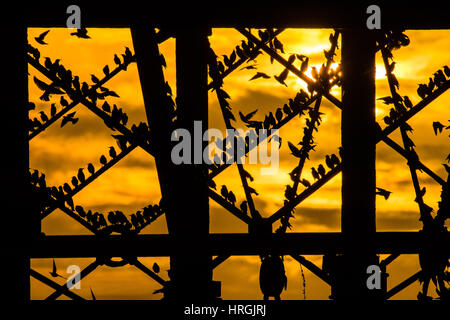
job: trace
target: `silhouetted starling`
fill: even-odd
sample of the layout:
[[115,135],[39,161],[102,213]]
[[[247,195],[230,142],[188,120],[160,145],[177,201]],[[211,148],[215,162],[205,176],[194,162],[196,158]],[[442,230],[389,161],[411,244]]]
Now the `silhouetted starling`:
[[77,176],[78,180],[82,183],[86,182],[85,181],[85,176],[83,172],[83,168],[79,168]]
[[109,149],[109,154],[112,159],[114,159],[117,155],[115,150],[113,146],[110,146]]
[[89,163],[87,169],[88,167],[88,171],[91,175],[95,173],[95,169],[92,163]]
[[46,45],[49,44],[44,41],[44,40],[46,36],[49,32],[51,30],[48,30],[42,33],[37,37],[34,38],[36,41],[37,42],[42,45]]
[[76,30],[78,31],[70,33],[70,35],[77,36],[78,38],[89,39],[91,38],[89,37],[91,36],[87,35],[87,29],[83,27],[78,29]]

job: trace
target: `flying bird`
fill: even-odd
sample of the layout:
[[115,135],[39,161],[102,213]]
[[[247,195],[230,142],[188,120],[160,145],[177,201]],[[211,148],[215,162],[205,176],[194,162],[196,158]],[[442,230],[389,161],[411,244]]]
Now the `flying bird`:
[[254,65],[245,66],[241,68],[240,69],[239,71],[246,69],[248,70],[255,69],[256,69],[256,65],[258,64],[252,64]]
[[257,108],[256,110],[255,110],[251,112],[246,115],[245,115],[241,112],[239,112],[239,114],[240,118],[243,122],[248,123],[253,116],[255,115],[258,110]]
[[434,121],[432,125],[433,125],[433,129],[436,136],[438,132],[441,133],[444,127],[445,126],[438,121]]
[[49,272],[51,276],[57,278],[55,277],[60,277],[65,279],[67,279],[57,273],[57,269],[56,264],[54,259],[53,258],[53,263],[52,272]]
[[257,72],[253,77],[248,80],[250,81],[260,78],[268,79],[271,77],[266,74],[262,72]]
[[300,158],[302,153],[301,152],[299,149],[290,142],[288,140],[288,145],[291,151],[291,154],[298,158]]
[[63,118],[61,122],[61,127],[62,127],[69,122],[73,123],[71,124],[76,124],[78,122],[79,118],[74,118],[74,116],[76,113],[77,112],[73,112],[65,116],[63,116]]
[[287,68],[283,70],[280,74],[281,75],[276,76],[276,74],[274,77],[279,83],[287,87],[287,83],[286,85],[285,81],[288,75],[289,71]]
[[79,29],[78,28],[76,32],[73,32],[69,34],[71,35],[79,37],[77,38],[90,39],[90,37],[87,33],[87,29],[83,27]]
[[49,32],[51,30],[48,30],[42,33],[37,37],[34,38],[36,41],[37,42],[42,45],[46,45],[49,44],[44,41],[44,40],[46,36]]
[[377,190],[375,194],[377,195],[381,195],[382,196],[387,200],[392,192],[389,191],[378,187],[376,187],[376,191]]

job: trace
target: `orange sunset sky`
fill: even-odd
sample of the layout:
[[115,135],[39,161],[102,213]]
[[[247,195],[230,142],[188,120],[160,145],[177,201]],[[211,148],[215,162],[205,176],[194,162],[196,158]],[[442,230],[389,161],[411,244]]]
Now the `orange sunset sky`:
[[[103,154],[108,155],[108,146],[117,146],[111,132],[102,121],[81,104],[74,109],[79,120],[76,125],[68,124],[61,129],[58,122],[30,141],[30,168],[45,172],[48,186],[62,185],[90,162],[99,167],[98,159]],[[128,215],[151,203],[159,203],[160,193],[154,160],[142,150],[136,149],[127,157],[74,197],[74,202],[94,211],[121,210]],[[87,29],[91,39],[80,39],[70,35],[70,30],[63,28],[52,28],[46,38],[47,46],[37,44],[34,38],[47,29],[32,28],[28,32],[29,43],[40,50],[42,57],[61,58],[61,63],[84,81],[91,83],[91,73],[101,78],[105,64],[114,67],[113,55],[123,53],[125,45],[133,51],[130,29]],[[392,191],[390,198],[377,197],[377,231],[416,231],[420,229],[419,212],[406,161],[382,142],[377,147],[377,186]],[[396,65],[394,72],[400,83],[400,94],[409,96],[414,104],[421,100],[416,93],[418,83],[427,83],[430,76],[445,65],[450,65],[450,31],[417,31],[406,31],[411,41],[410,45],[393,52]],[[248,81],[256,71],[238,69],[225,79],[224,88],[232,98],[230,104],[237,119],[238,110],[245,114],[258,108],[255,118],[260,119],[295,96],[300,88],[307,88],[295,75],[289,74],[286,88],[272,78]],[[162,294],[151,294],[161,286],[134,267],[111,268],[102,266],[82,280],[78,294],[89,299],[91,287],[97,299],[160,299]],[[296,165],[297,160],[291,154],[286,141],[299,142],[302,136],[304,120],[297,117],[279,131],[283,139],[278,173],[270,176],[260,176],[260,165],[245,165],[256,180],[251,184],[260,194],[254,201],[262,216],[268,216],[283,205],[285,185],[291,182],[288,174]],[[447,132],[435,136],[431,123],[436,120],[448,125],[450,97],[448,91],[408,122],[414,129],[412,137],[421,161],[441,177],[447,178],[442,164],[450,151]],[[341,174],[297,207],[291,232],[340,232],[340,194]],[[214,280],[222,281],[222,299],[263,299],[258,285],[259,257],[236,256],[229,259],[214,270]],[[134,63],[104,86],[120,94],[120,98],[108,97],[107,101],[122,108],[129,115],[128,128],[146,119],[137,67]],[[277,37],[283,43],[286,59],[292,52],[310,56],[309,76],[313,65],[319,68],[325,61],[322,49],[328,49],[330,29],[288,29]],[[337,153],[340,142],[340,110],[323,98],[321,109],[325,114],[315,138],[318,146],[305,165],[304,176],[312,182],[310,168],[324,162],[325,154]],[[86,234],[91,233],[61,211],[57,210],[42,221],[42,231],[49,235]],[[211,221],[210,228],[211,233],[247,232],[247,226],[210,200]],[[388,267],[388,289],[419,270],[417,255],[403,255]],[[234,29],[213,29],[210,42],[217,55],[228,54],[245,38]],[[299,264],[289,257],[284,257],[289,286],[282,294],[281,299],[303,299],[302,284]],[[304,268],[306,279],[306,299],[328,299],[330,287]],[[175,39],[170,39],[159,45],[167,63],[165,75],[175,95]],[[226,184],[236,195],[239,203],[245,198],[236,167],[232,166],[215,179],[216,185]],[[38,106],[29,116],[35,118],[42,109],[49,115],[50,103],[38,100],[41,93],[32,80],[34,75],[43,80],[48,80],[29,65],[29,98]],[[420,183],[428,189],[423,200],[436,210],[441,188],[431,178],[419,172]],[[215,93],[209,93],[209,126],[215,128],[225,128]],[[376,89],[379,98],[390,94],[381,57],[377,54]],[[276,62],[271,65],[268,55],[259,55],[257,69],[271,76],[279,74],[284,68]],[[43,299],[54,291],[36,280],[31,279],[31,299]],[[83,269],[94,259],[55,259],[60,273],[65,276],[66,267],[74,263]],[[31,262],[32,268],[48,277],[52,265],[52,259],[36,259]],[[161,267],[161,276],[167,280],[168,258],[141,258],[141,262],[150,267],[156,261]],[[394,299],[415,299],[420,287],[417,281],[407,289],[396,295]],[[142,233],[167,233],[165,218],[161,217]],[[377,101],[376,120],[384,127],[383,117],[389,112],[389,107]],[[322,256],[305,256],[320,267]],[[399,133],[395,131],[390,137],[401,145]],[[340,88],[334,88],[331,93],[340,99]],[[59,96],[52,96],[59,108]],[[236,126],[245,129],[239,119]],[[431,284],[430,294],[436,295]],[[55,279],[62,284],[64,279]],[[339,52],[336,61],[341,60]]]

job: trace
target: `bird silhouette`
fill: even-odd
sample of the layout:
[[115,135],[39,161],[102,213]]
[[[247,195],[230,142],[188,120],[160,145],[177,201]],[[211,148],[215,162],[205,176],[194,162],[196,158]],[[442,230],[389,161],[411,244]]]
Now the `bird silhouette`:
[[46,36],[49,32],[51,30],[48,30],[42,33],[37,37],[34,38],[36,42],[37,42],[42,45],[46,45],[49,44],[44,41],[44,40]]
[[44,111],[41,111],[40,113],[40,117],[41,119],[44,123],[48,121],[49,120],[47,116]]
[[300,180],[300,183],[303,183],[301,184],[308,188],[309,186],[310,188],[311,184],[308,180],[303,178],[303,179]]
[[53,103],[51,105],[50,114],[52,118],[56,113],[57,111],[56,105],[57,104]]
[[387,200],[392,192],[389,191],[378,187],[376,187],[376,191],[377,190],[375,194],[383,196],[385,199],[386,200]]
[[339,165],[340,161],[338,157],[334,154],[332,154],[331,157],[331,161],[333,165],[333,167]]
[[310,57],[303,57],[305,58],[301,61],[303,61],[301,65],[300,70],[302,73],[306,72],[308,68],[309,58]]
[[101,106],[102,110],[108,113],[111,113],[111,108],[107,101],[105,101],[102,106],[102,108]]
[[96,84],[97,83],[100,81],[94,74],[91,74],[91,78],[92,82]]
[[320,178],[319,174],[315,168],[313,167],[311,171],[312,173],[312,175],[315,180],[319,180]]
[[67,194],[71,193],[72,189],[68,183],[64,183],[63,188],[63,189]]
[[235,205],[236,201],[236,198],[233,192],[231,191],[229,191],[227,198],[228,201],[234,205]]
[[421,84],[420,83],[417,90],[417,94],[423,99],[427,98],[426,97],[429,93],[429,91],[427,85]]
[[317,171],[321,178],[325,177],[326,172],[324,167],[321,163],[318,167],[318,170]]
[[92,175],[95,173],[95,168],[93,164],[91,163],[89,163],[87,168],[89,173]]
[[241,112],[239,110],[239,115],[241,120],[246,123],[248,123],[253,116],[255,115],[258,110],[258,109],[255,110],[245,115]]
[[208,182],[208,186],[213,189],[216,190],[216,184],[213,179],[209,179]]
[[79,168],[78,170],[77,177],[80,182],[80,183],[84,183],[85,181],[85,176],[83,172],[83,168]]
[[113,59],[115,64],[120,65],[121,65],[121,61],[119,57],[118,58],[117,54],[114,54],[114,59]]
[[73,113],[70,113],[65,116],[63,116],[63,118],[61,122],[61,127],[62,127],[69,122],[73,123],[71,124],[76,124],[78,122],[79,118],[74,118],[76,112],[71,112]]
[[278,76],[276,74],[274,77],[279,83],[287,87],[287,83],[286,85],[285,81],[288,75],[289,71],[287,68],[283,70]]
[[282,111],[286,114],[289,115],[293,114],[292,113],[292,111],[288,104],[284,104]]
[[393,104],[394,103],[394,99],[390,96],[386,96],[386,97],[377,98],[377,100],[382,100],[383,103],[389,105],[389,104]]
[[262,72],[257,72],[253,77],[248,80],[250,81],[260,78],[268,79],[271,77],[266,74]]
[[105,156],[103,155],[101,155],[100,159],[100,163],[104,166],[107,164],[107,160]]
[[241,202],[240,207],[241,211],[245,214],[247,214],[248,207],[247,205],[247,201],[245,200]]
[[450,69],[447,65],[443,67],[444,72],[447,77],[450,77]]
[[52,277],[57,278],[55,277],[60,277],[64,279],[66,279],[66,278],[62,276],[57,273],[57,269],[56,264],[54,258],[53,260],[52,270],[53,271],[49,272]]
[[248,190],[251,195],[252,193],[256,195],[259,195],[257,191],[253,188],[249,186],[248,185]]
[[80,216],[84,218],[85,216],[86,218],[86,213],[83,207],[79,205],[78,204],[75,208],[75,210]]
[[228,198],[228,194],[229,192],[226,186],[224,185],[222,185],[221,191],[221,195],[226,199]]
[[288,145],[291,151],[291,154],[298,158],[300,158],[302,154],[302,153],[299,149],[290,142],[288,140]]
[[430,93],[432,92],[436,85],[431,77],[430,79],[429,77],[428,89]]
[[442,131],[444,127],[445,126],[438,121],[434,121],[436,122],[432,122],[434,123],[432,124],[435,135],[436,135],[439,133],[437,132],[442,133]]
[[257,64],[252,64],[254,65],[245,66],[239,69],[239,71],[246,69],[247,70],[251,70],[256,69]]
[[74,187],[77,187],[79,183],[78,179],[74,176],[73,175],[71,182]]
[[108,76],[110,73],[109,66],[107,65],[106,64],[102,71],[104,72],[105,76]]
[[342,160],[343,158],[343,148],[341,145],[338,149],[339,151],[339,155]]
[[78,29],[76,30],[78,31],[70,33],[70,35],[75,36],[79,38],[88,39],[90,39],[90,37],[87,33],[87,29],[83,27]]
[[332,169],[334,168],[334,164],[332,160],[331,161],[331,157],[330,155],[326,155],[325,162],[328,168]]
[[110,146],[109,149],[109,154],[112,159],[114,159],[117,155],[115,150],[113,146]]
[[127,148],[127,142],[128,142],[127,138],[123,135],[112,135],[112,137],[116,139],[117,144],[122,152],[126,150]]
[[283,119],[283,112],[281,108],[277,108],[276,112],[275,113],[275,117],[278,123],[279,122]]
[[413,105],[411,101],[408,96],[404,96],[403,98],[404,104],[407,109],[411,109],[413,106]]

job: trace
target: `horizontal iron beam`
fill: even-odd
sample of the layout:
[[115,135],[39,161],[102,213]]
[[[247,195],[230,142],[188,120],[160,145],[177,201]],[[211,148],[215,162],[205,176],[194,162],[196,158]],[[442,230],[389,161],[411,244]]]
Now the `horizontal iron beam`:
[[[177,252],[176,241],[170,235],[139,235],[127,238],[117,235],[105,237],[91,235],[59,236],[44,236],[33,242],[30,251],[31,258],[43,258],[96,257],[100,256],[113,257],[132,257],[169,256]],[[331,252],[342,253],[349,244],[342,233],[289,233],[287,234],[274,234],[263,237],[247,234],[211,234],[206,242],[198,243],[212,255],[259,255],[265,251],[274,249],[284,254],[320,255]],[[417,254],[421,248],[435,244],[444,243],[450,243],[450,232],[431,236],[418,232],[377,232],[372,243],[360,243],[363,248],[373,248],[376,253],[381,254],[397,253],[402,254]],[[450,246],[441,248],[450,252]]]
[[[151,25],[158,27],[173,27],[187,25],[206,25],[214,27],[283,27],[330,28],[357,27],[366,28],[366,21],[369,16],[366,11],[369,4],[364,2],[308,2],[302,1],[283,4],[275,3],[270,5],[255,1],[222,3],[220,10],[213,9],[206,3],[190,3],[174,5],[170,2],[160,2],[156,8],[145,2],[130,1],[123,5],[117,6],[107,3],[100,5],[96,2],[84,3],[80,5],[82,24],[88,27],[128,27],[132,24]],[[417,29],[436,28],[450,28],[450,15],[448,10],[442,10],[438,4],[425,5],[420,2],[411,2],[405,3],[390,2],[385,4],[380,4],[382,28],[396,27]],[[69,16],[66,12],[68,4],[63,2],[45,5],[41,3],[29,4],[11,12],[22,12],[24,21],[30,26],[51,27],[49,26],[65,27],[66,21]]]

